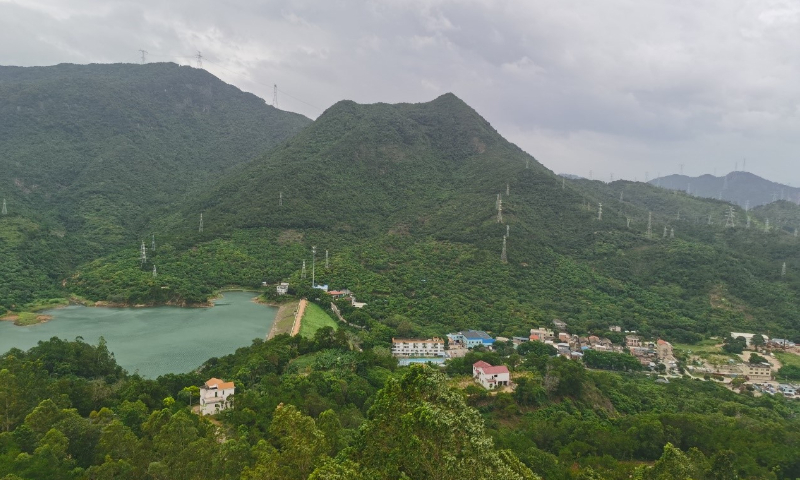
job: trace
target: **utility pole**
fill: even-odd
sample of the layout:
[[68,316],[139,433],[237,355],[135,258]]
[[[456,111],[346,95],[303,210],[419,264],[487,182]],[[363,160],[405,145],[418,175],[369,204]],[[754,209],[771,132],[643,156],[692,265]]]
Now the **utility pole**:
[[278,108],[278,93],[277,84],[274,84],[273,93],[273,97],[272,106],[276,108]]
[[505,235],[503,238],[503,243],[501,255],[501,262],[503,263],[507,263],[507,252],[506,248],[507,238]]
[[197,61],[197,68],[202,68],[202,55],[200,51],[197,51],[197,55],[195,57]]
[[497,219],[497,223],[502,223],[502,200],[500,194],[498,194],[497,205],[497,213],[498,211]]
[[141,64],[145,64],[146,62],[146,56],[148,53],[148,52],[142,49],[138,50],[141,52]]
[[201,212],[200,216],[199,231],[201,234],[203,231],[203,215]]
[[312,288],[316,287],[315,280],[315,264],[316,246],[312,246]]
[[651,238],[652,234],[652,212],[649,212],[648,216],[648,220],[647,231],[646,235],[648,239]]

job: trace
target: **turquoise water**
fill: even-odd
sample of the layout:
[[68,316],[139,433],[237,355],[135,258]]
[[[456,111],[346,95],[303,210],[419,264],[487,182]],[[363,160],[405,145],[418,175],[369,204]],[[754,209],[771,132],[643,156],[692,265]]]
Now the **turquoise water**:
[[444,365],[445,359],[440,357],[430,358],[423,358],[403,358],[398,360],[398,366],[408,366],[412,364],[419,363],[430,363],[440,365]]
[[119,364],[131,373],[136,372],[145,377],[154,378],[161,374],[189,372],[210,358],[233,353],[237,348],[249,345],[254,338],[265,338],[275,319],[277,308],[253,303],[254,292],[226,292],[223,298],[217,300],[213,308],[156,307],[150,308],[115,308],[72,306],[40,312],[54,317],[49,322],[25,327],[16,326],[11,322],[0,322],[0,353],[14,347],[27,350],[39,341],[57,337],[71,341],[80,336],[88,343],[96,345],[100,336],[104,337]]

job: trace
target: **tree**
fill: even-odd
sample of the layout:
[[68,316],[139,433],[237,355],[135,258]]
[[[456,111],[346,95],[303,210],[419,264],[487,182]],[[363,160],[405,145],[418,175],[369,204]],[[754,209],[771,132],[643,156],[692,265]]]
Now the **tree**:
[[385,387],[376,394],[374,402],[368,413],[368,421],[363,425],[358,439],[346,458],[366,469],[377,472],[376,478],[436,478],[446,480],[474,480],[488,478],[521,480],[538,478],[510,453],[500,453],[494,449],[493,441],[485,434],[483,422],[478,412],[466,405],[462,394],[449,388],[443,375],[424,365],[413,365],[401,378],[390,378]]
[[755,334],[752,338],[751,340],[751,344],[756,348],[763,346],[765,343],[765,341],[763,336],[759,334]]
[[748,362],[752,364],[769,363],[767,359],[758,354],[754,352],[750,354]]
[[8,369],[0,369],[0,425],[3,431],[8,433],[17,422],[19,417],[20,395],[20,391],[17,385],[16,378]]
[[745,338],[740,336],[736,338],[729,336],[724,341],[722,349],[728,353],[741,354],[746,347],[747,343]]

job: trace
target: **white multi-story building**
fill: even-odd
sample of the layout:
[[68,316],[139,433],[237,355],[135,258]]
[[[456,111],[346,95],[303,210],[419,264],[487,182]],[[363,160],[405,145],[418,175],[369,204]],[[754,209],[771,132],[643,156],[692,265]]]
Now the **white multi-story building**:
[[504,386],[508,386],[510,383],[510,374],[508,368],[505,366],[494,366],[484,361],[479,361],[473,364],[473,378],[486,389],[495,389]]
[[288,292],[289,287],[289,283],[287,283],[283,282],[276,286],[276,293],[279,295],[286,295]]
[[445,356],[444,345],[444,341],[437,337],[430,339],[392,339],[392,354],[396,357],[441,357]]
[[218,413],[233,406],[233,399],[229,397],[234,396],[235,387],[233,382],[225,382],[217,378],[210,378],[200,389],[200,411],[202,415],[209,415]]

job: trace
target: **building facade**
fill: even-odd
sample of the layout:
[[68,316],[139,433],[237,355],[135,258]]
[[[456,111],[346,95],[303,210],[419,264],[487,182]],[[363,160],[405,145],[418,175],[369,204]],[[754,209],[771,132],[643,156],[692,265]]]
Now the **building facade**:
[[481,384],[485,388],[490,390],[510,385],[510,374],[506,366],[494,366],[484,361],[477,361],[473,366],[473,377],[477,383]]
[[210,378],[200,389],[200,413],[203,415],[212,415],[233,407],[233,398],[230,398],[234,395],[235,389],[234,382],[226,382],[217,378]]
[[447,335],[452,344],[468,348],[472,348],[479,345],[490,347],[494,344],[495,340],[484,331],[468,330],[449,334]]
[[396,357],[445,357],[444,344],[444,340],[435,337],[431,339],[392,339],[392,354]]

